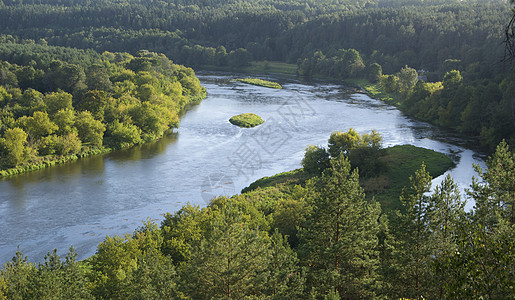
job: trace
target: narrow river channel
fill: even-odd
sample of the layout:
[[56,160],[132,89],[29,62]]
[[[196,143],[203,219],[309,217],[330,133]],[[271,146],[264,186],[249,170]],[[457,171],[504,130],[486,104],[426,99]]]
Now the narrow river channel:
[[[94,254],[97,245],[108,235],[121,235],[132,232],[147,218],[161,222],[163,213],[175,211],[188,202],[204,206],[212,195],[238,193],[256,179],[300,167],[304,150],[308,144],[326,145],[330,133],[335,130],[345,131],[352,127],[362,133],[376,129],[384,138],[384,147],[401,144],[411,144],[447,153],[458,165],[450,172],[462,190],[470,185],[473,172],[472,163],[483,163],[474,151],[466,147],[464,141],[430,125],[407,118],[395,108],[384,104],[365,95],[353,93],[344,86],[325,83],[308,83],[287,79],[270,78],[283,84],[283,90],[269,89],[230,81],[235,75],[207,73],[199,76],[208,93],[208,98],[192,108],[182,117],[179,129],[173,134],[157,142],[127,150],[89,158],[47,169],[0,180],[0,265],[14,257],[17,246],[33,262],[42,261],[45,254],[55,248],[63,256],[72,244],[82,259]],[[247,112],[257,113],[266,123],[251,129],[241,129],[227,122],[231,116]]]

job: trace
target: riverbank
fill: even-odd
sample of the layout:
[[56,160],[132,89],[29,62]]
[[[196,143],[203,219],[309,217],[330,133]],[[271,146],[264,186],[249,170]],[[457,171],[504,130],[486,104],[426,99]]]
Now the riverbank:
[[[25,163],[15,167],[6,169],[0,170],[0,179],[6,177],[17,175],[25,173],[44,169],[50,167],[78,160],[79,159],[102,154],[106,154],[115,151],[127,149],[137,145],[133,145],[128,147],[114,149],[109,147],[95,148],[85,148],[80,153],[76,154],[61,156],[54,156],[50,155],[43,157],[39,157],[34,161],[30,163]],[[207,97],[207,92],[202,93],[204,94],[195,97],[191,97],[183,110],[180,111],[179,116],[181,116],[194,105],[198,105],[201,101]],[[139,145],[154,142],[163,137],[166,133],[166,131],[163,135],[155,139],[140,143]]]
[[290,64],[282,62],[268,61],[252,61],[249,66],[239,67],[224,67],[209,65],[202,66],[201,70],[212,71],[235,72],[241,73],[264,75],[280,75],[297,76],[297,64]]

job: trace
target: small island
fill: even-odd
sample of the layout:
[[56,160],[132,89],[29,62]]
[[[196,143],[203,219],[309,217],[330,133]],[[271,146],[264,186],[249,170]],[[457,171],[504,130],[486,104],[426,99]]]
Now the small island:
[[251,113],[244,113],[231,117],[229,121],[229,122],[234,125],[245,128],[249,128],[254,127],[263,123],[264,122],[261,117],[255,114]]
[[234,79],[237,81],[248,84],[265,87],[270,88],[278,89],[282,89],[282,86],[278,83],[270,81],[254,78],[246,78],[242,79]]

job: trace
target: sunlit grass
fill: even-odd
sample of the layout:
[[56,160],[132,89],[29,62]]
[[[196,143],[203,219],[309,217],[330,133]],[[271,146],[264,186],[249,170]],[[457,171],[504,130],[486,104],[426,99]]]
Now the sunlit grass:
[[279,84],[275,82],[265,80],[254,78],[245,78],[243,79],[234,79],[237,81],[248,84],[265,87],[270,88],[278,89],[282,89],[282,86]]
[[244,113],[231,117],[229,121],[232,124],[240,127],[249,128],[254,127],[263,123],[264,122],[261,117],[255,114],[251,113]]

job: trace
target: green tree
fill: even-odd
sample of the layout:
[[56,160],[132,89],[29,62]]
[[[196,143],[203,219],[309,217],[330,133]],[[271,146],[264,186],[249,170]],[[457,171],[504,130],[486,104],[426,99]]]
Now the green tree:
[[25,154],[25,146],[27,142],[27,138],[28,136],[23,129],[16,127],[17,128],[7,129],[4,133],[3,138],[0,139],[0,145],[5,155],[2,155],[2,163],[8,167],[14,167],[23,162]]
[[77,110],[82,111],[89,111],[97,120],[104,121],[104,115],[106,108],[108,104],[108,96],[107,92],[98,90],[90,90],[83,95],[80,101],[77,105]]
[[77,130],[74,126],[76,117],[75,112],[73,108],[65,108],[67,109],[62,109],[60,110],[53,116],[52,121],[56,123],[58,125],[58,129],[57,133],[62,134],[62,135],[77,132]]
[[430,257],[432,253],[432,245],[430,242],[430,232],[426,225],[429,217],[428,211],[429,197],[427,194],[430,190],[432,178],[427,171],[423,163],[421,167],[414,176],[410,176],[410,188],[404,188],[401,194],[400,199],[402,206],[401,210],[397,210],[392,228],[392,233],[395,239],[394,259],[396,262],[397,274],[389,278],[392,282],[393,288],[398,292],[397,297],[416,298],[426,295],[430,292],[432,275],[430,271]]
[[59,129],[55,123],[51,121],[47,113],[45,112],[36,111],[33,115],[29,117],[25,116],[18,119],[16,123],[27,132],[32,139],[38,139],[45,136],[49,135],[53,133]]
[[487,160],[486,164],[488,168],[485,172],[477,165],[474,167],[481,180],[474,177],[470,194],[476,202],[476,217],[481,218],[477,220],[486,226],[491,226],[503,221],[509,224],[515,224],[515,155],[504,140],[498,146],[495,153]]
[[405,96],[409,95],[416,84],[418,80],[418,74],[416,70],[407,66],[404,66],[397,75],[398,79],[397,86],[398,84],[398,90]]
[[359,184],[358,170],[350,171],[351,167],[347,158],[342,153],[336,158],[332,159],[330,168],[326,169],[321,177],[310,181],[307,188],[312,191],[307,200],[312,207],[312,213],[308,217],[300,232],[302,250],[305,255],[305,262],[308,267],[308,281],[319,293],[326,294],[332,290],[339,293],[342,298],[373,298],[375,294],[373,287],[378,279],[378,254],[376,250],[378,243],[377,235],[379,230],[378,223],[380,212],[380,207],[378,203],[370,203],[365,200],[363,191]]
[[191,297],[201,299],[224,298],[229,299],[262,295],[267,286],[266,282],[270,275],[269,271],[270,251],[270,239],[266,233],[251,227],[241,217],[239,212],[229,205],[221,210],[219,215],[213,222],[209,231],[193,249],[191,261],[186,264],[181,274],[185,280],[187,294]]
[[288,238],[283,236],[276,228],[271,237],[269,271],[268,281],[266,285],[268,289],[265,293],[273,299],[299,299],[304,295],[305,283],[305,270],[299,267],[299,261],[295,252],[290,247],[288,243]]
[[332,132],[328,141],[328,151],[332,158],[336,158],[342,153],[345,155],[349,154],[350,151],[358,146],[361,142],[361,137],[357,131],[352,128],[350,128],[347,132],[343,133],[339,131]]
[[104,66],[97,64],[93,64],[87,69],[86,76],[86,83],[89,90],[100,90],[108,92],[112,90],[112,83],[109,78],[109,74]]
[[310,145],[306,148],[304,157],[301,164],[304,170],[309,173],[315,175],[320,175],[329,165],[329,154],[325,148],[312,145]]
[[367,69],[367,78],[370,82],[374,83],[379,82],[383,74],[382,73],[382,66],[377,63],[372,63]]
[[6,263],[0,271],[0,281],[4,282],[2,289],[0,289],[0,295],[4,295],[6,299],[19,300],[31,299],[32,298],[30,286],[30,281],[33,276],[35,276],[36,269],[34,265],[27,262],[27,257],[20,253],[19,246],[16,254],[11,261]]
[[428,221],[427,226],[431,233],[429,242],[433,251],[432,255],[434,262],[433,266],[434,270],[433,285],[435,288],[433,296],[443,300],[444,297],[444,287],[445,283],[451,280],[452,272],[446,262],[453,253],[456,248],[456,239],[459,224],[463,219],[465,215],[464,207],[465,203],[462,199],[458,187],[448,174],[440,185],[436,186],[429,200],[427,215]]
[[119,148],[124,148],[132,146],[141,142],[141,130],[136,126],[132,124],[128,124],[122,123],[117,120],[107,126],[107,134],[109,137],[109,143],[112,147]]
[[444,88],[449,89],[457,88],[461,83],[463,79],[461,74],[460,71],[455,70],[451,70],[445,74],[442,85],[443,83]]
[[63,109],[72,109],[72,95],[68,93],[64,92],[54,92],[52,93],[46,94],[44,98],[44,101],[46,105],[48,114],[51,116],[55,115],[57,112]]
[[104,124],[94,118],[90,112],[86,111],[82,111],[76,117],[74,126],[77,128],[79,137],[84,144],[90,145],[96,147],[101,147],[103,142],[103,136],[106,129]]

